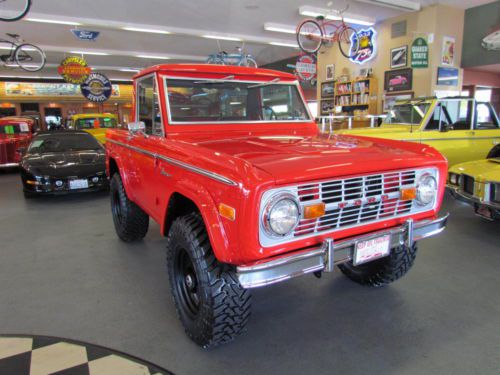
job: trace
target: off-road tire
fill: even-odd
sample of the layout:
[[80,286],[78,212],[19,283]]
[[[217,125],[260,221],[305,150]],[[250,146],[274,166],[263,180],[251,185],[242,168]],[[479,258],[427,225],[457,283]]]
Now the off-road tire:
[[119,238],[125,242],[131,242],[143,239],[147,233],[149,225],[149,216],[138,206],[128,198],[119,173],[115,173],[111,178],[110,187],[111,206],[112,214],[116,232]]
[[[232,341],[237,336],[243,332],[249,319],[251,310],[251,293],[243,288],[238,281],[233,267],[218,262],[213,253],[209,239],[202,219],[199,214],[193,213],[176,219],[173,223],[167,238],[167,268],[172,295],[178,316],[182,323],[186,333],[194,342],[204,348],[208,348]],[[197,295],[198,307],[193,309],[186,294],[187,286],[186,273],[181,271],[179,264],[181,258],[187,258],[190,265],[195,287],[191,284],[191,293]]]
[[406,274],[412,266],[416,257],[417,249],[416,242],[410,247],[404,246],[400,246],[392,249],[389,256],[364,264],[357,266],[353,266],[351,262],[339,265],[340,270],[351,280],[362,285],[377,287],[385,286],[397,280]]

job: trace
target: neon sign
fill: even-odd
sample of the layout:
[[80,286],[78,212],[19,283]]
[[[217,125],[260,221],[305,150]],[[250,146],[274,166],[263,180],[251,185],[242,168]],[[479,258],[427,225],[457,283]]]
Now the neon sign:
[[350,55],[350,60],[355,63],[359,64],[363,64],[371,60],[375,56],[377,51],[375,42],[377,33],[374,28],[371,27],[367,29],[362,29],[357,32],[351,35],[351,46],[353,46],[357,45],[359,40],[359,47],[358,51],[354,52],[351,47]]

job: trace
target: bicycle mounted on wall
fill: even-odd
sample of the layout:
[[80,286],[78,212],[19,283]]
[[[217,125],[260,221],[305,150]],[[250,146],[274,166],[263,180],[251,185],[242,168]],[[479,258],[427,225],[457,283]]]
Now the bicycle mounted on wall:
[[333,10],[334,18],[340,18],[340,20],[327,21],[328,14],[314,18],[310,18],[303,21],[297,27],[296,35],[298,44],[301,50],[309,54],[314,54],[324,45],[329,47],[338,42],[340,51],[344,57],[349,58],[355,56],[359,49],[359,38],[352,36],[358,34],[356,30],[345,23],[343,15],[349,7],[348,3],[345,8],[337,11]]
[[25,16],[29,11],[32,4],[32,0],[0,0],[0,21],[11,22],[19,20]]
[[5,34],[15,41],[12,41],[4,39],[0,39],[0,44],[6,44],[10,45],[10,52],[4,55],[0,55],[0,60],[8,67],[19,67],[24,70],[30,72],[36,72],[40,70],[45,66],[46,60],[45,53],[38,47],[32,44],[26,43],[16,34]]

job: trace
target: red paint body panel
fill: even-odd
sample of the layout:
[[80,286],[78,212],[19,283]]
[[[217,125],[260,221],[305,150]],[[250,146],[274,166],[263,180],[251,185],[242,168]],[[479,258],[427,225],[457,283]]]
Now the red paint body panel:
[[[396,170],[433,166],[439,168],[439,204],[444,193],[448,162],[434,149],[425,145],[364,137],[321,135],[315,122],[214,124],[192,125],[169,125],[164,88],[160,83],[159,91],[166,138],[134,136],[123,130],[108,130],[106,147],[108,158],[116,161],[125,184],[127,195],[160,224],[163,232],[169,199],[175,193],[184,195],[195,203],[203,216],[215,254],[219,261],[238,265],[248,263],[321,243],[327,237],[341,239],[401,224],[406,218],[398,218],[361,226],[276,246],[264,248],[259,241],[259,210],[262,194],[272,188],[304,182],[312,182]],[[266,81],[278,78],[295,82],[295,76],[284,73],[240,67],[202,65],[162,65],[147,69],[135,78],[154,73],[160,82],[164,76],[194,77],[204,79],[235,75],[234,79]],[[121,143],[223,176],[235,182],[235,186],[229,185],[161,159],[126,148]],[[217,208],[221,202],[236,209],[236,221],[231,221],[218,215]],[[416,220],[435,217],[440,205],[434,210],[410,216]]]
[[21,148],[27,148],[33,137],[33,130],[34,120],[30,118],[18,117],[4,117],[0,119],[0,127],[3,127],[13,125],[26,124],[30,131],[26,133],[10,134],[6,134],[0,133],[0,167],[3,165],[19,164],[22,158]]

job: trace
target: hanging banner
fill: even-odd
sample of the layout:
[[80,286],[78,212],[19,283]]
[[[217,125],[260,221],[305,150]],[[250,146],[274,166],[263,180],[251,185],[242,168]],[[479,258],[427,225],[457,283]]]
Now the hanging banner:
[[351,54],[350,61],[360,64],[364,64],[374,58],[376,54],[376,32],[374,28],[371,27],[367,29],[362,29],[357,32],[351,35],[351,46],[356,46],[358,38],[359,40],[359,47],[357,52],[355,54],[351,49],[350,54]]
[[84,97],[85,97],[90,101],[100,103],[104,102],[109,99],[112,94],[112,87],[111,83],[107,77],[100,73],[91,73],[88,78],[81,86],[81,91]]
[[411,68],[428,68],[429,60],[429,49],[427,41],[421,37],[417,37],[413,42],[411,48]]
[[300,80],[305,81],[309,81],[316,77],[317,70],[316,65],[316,60],[314,56],[305,54],[299,57],[295,65],[296,73]]
[[58,72],[66,82],[74,84],[80,84],[84,82],[88,77],[91,72],[91,68],[87,64],[87,63],[82,57],[76,56],[70,56],[63,60],[58,68]]

